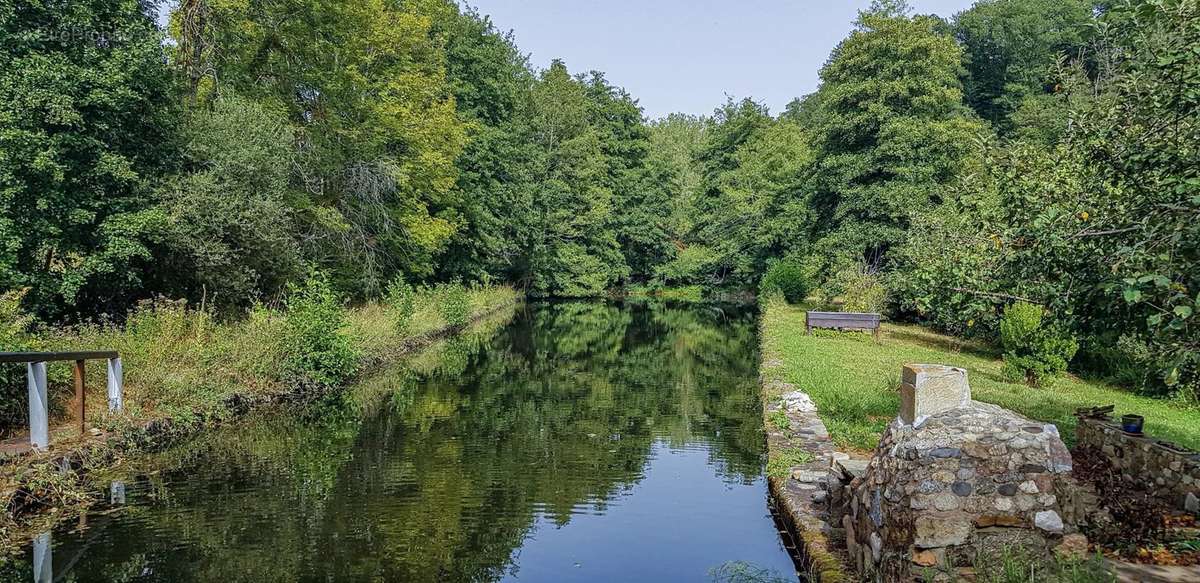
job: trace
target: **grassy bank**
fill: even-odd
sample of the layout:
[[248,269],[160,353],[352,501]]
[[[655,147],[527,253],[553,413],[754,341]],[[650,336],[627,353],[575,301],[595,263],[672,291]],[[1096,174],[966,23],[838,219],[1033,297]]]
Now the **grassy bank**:
[[[121,326],[92,325],[43,333],[36,338],[37,350],[116,349],[123,359],[125,387],[125,412],[120,415],[108,415],[103,392],[105,381],[103,366],[93,365],[88,372],[88,421],[103,428],[118,428],[123,424],[166,418],[184,422],[195,418],[218,419],[250,403],[273,400],[306,388],[329,388],[338,382],[317,382],[298,360],[297,349],[310,347],[303,342],[289,342],[290,337],[314,333],[290,321],[286,311],[260,308],[251,311],[245,319],[218,323],[210,313],[190,308],[181,302],[162,301],[140,305]],[[343,309],[331,316],[339,320],[332,324],[353,357],[340,377],[341,381],[414,346],[450,326],[434,292],[415,293],[412,314],[402,326],[395,307],[382,302]],[[507,286],[465,290],[471,317],[477,317],[516,300],[516,292]],[[69,367],[50,365],[51,393],[57,411],[67,411],[65,399],[71,397]]]
[[1114,404],[1116,414],[1137,413],[1146,416],[1146,433],[1200,450],[1200,410],[1183,408],[1172,402],[1140,396],[1101,382],[1069,377],[1057,379],[1050,387],[1034,388],[1004,381],[1000,373],[1002,363],[998,354],[988,347],[935,333],[915,325],[884,324],[881,342],[876,345],[868,334],[818,331],[812,336],[805,336],[805,309],[773,300],[764,305],[762,331],[764,361],[775,359],[781,362],[781,378],[811,395],[834,441],[841,447],[867,451],[876,445],[882,431],[897,412],[899,401],[897,391],[901,366],[906,363],[938,363],[966,368],[975,400],[998,404],[1034,419],[1056,423],[1067,442],[1073,441],[1075,420],[1072,414],[1077,407]]
[[[468,323],[516,303],[519,293],[508,287],[415,291],[404,308],[388,303],[345,308],[335,302],[310,301],[320,293],[289,304],[287,310],[256,309],[239,321],[220,322],[204,311],[167,301],[142,305],[131,314],[123,326],[95,325],[44,332],[29,339],[36,350],[115,349],[122,355],[125,374],[125,411],[111,415],[106,409],[103,366],[92,366],[88,372],[88,424],[101,430],[100,437],[81,440],[71,427],[53,433],[50,452],[28,455],[0,466],[0,493],[8,510],[0,516],[0,538],[9,538],[42,511],[60,512],[89,502],[85,480],[87,473],[119,462],[123,456],[221,422],[262,404],[307,398],[340,388],[386,361],[430,345]],[[57,411],[67,411],[69,367],[51,365],[51,394]],[[58,471],[58,460],[67,459],[72,471]],[[446,310],[456,302],[458,310]]]

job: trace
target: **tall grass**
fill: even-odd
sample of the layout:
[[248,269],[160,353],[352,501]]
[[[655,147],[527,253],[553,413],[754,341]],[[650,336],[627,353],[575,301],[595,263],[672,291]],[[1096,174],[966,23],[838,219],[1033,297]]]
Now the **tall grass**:
[[[431,290],[416,290],[413,312],[406,327],[396,327],[398,317],[387,303],[373,303],[350,308],[335,306],[336,313],[329,313],[328,304],[307,298],[304,321],[297,322],[298,304],[291,311],[258,306],[236,321],[218,321],[211,313],[188,306],[185,302],[165,300],[142,303],[130,312],[123,325],[100,323],[38,331],[25,338],[30,349],[50,351],[112,349],[119,351],[124,365],[125,413],[109,417],[104,396],[105,372],[102,361],[89,363],[87,374],[89,423],[103,426],[165,417],[182,422],[225,418],[245,403],[268,400],[297,390],[297,384],[304,384],[305,367],[324,367],[329,359],[315,359],[313,353],[339,343],[296,341],[297,335],[337,335],[357,357],[351,363],[336,362],[339,373],[321,377],[322,384],[337,385],[366,366],[391,356],[448,325]],[[479,287],[465,290],[472,318],[516,299],[516,292],[509,287]],[[70,366],[64,363],[50,363],[51,394],[57,419],[63,422],[72,392]],[[4,419],[11,432],[24,424],[23,418]],[[340,322],[331,331],[328,321]],[[313,318],[321,320],[321,325],[312,325]]]

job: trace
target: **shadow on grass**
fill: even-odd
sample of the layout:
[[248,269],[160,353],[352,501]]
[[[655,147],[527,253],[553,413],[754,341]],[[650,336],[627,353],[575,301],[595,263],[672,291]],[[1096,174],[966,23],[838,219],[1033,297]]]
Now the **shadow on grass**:
[[956,338],[908,325],[893,325],[885,328],[884,340],[889,339],[903,343],[910,344],[944,352],[962,353],[987,358],[998,358],[1002,354],[998,349],[979,341]]

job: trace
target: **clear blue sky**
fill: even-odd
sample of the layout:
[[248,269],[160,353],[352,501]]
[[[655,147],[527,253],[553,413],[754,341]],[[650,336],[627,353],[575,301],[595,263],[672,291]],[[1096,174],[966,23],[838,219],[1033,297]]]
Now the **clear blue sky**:
[[[792,98],[812,92],[818,84],[818,71],[835,45],[849,33],[858,10],[870,4],[866,0],[471,0],[481,13],[490,15],[499,29],[514,31],[519,49],[530,54],[534,67],[545,68],[553,58],[562,58],[572,72],[603,70],[610,82],[627,88],[652,119],[674,112],[708,114],[723,101],[725,93],[739,98],[749,96],[767,104],[777,114]],[[970,6],[974,0],[909,0],[917,13],[933,13],[948,17]]]

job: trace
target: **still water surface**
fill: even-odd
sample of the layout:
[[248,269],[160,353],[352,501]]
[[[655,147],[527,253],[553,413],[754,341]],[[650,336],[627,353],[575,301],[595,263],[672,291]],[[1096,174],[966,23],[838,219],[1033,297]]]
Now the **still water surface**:
[[27,550],[22,577],[75,581],[503,581],[522,582],[709,581],[744,571],[795,582],[795,571],[768,513],[758,388],[754,314],[742,308],[634,303],[556,302],[524,305],[510,322],[483,327],[395,365],[331,401],[293,411],[270,411],[159,455],[113,485],[107,505],[45,537],[39,548]]

